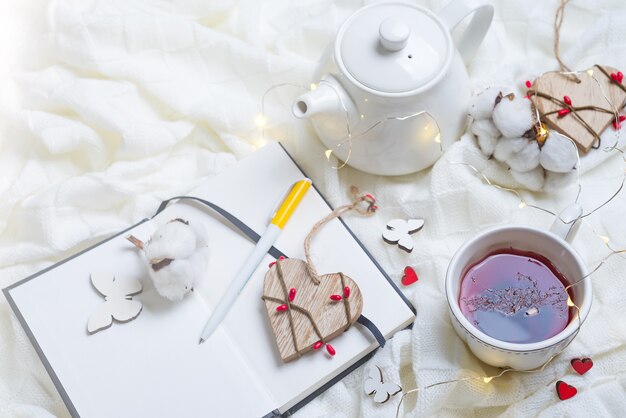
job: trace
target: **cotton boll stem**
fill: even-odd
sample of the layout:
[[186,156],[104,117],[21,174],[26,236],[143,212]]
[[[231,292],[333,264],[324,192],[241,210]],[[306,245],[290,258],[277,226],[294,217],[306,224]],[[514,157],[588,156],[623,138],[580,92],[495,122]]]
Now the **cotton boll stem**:
[[142,250],[144,249],[144,242],[132,235],[128,236],[125,238],[138,248]]

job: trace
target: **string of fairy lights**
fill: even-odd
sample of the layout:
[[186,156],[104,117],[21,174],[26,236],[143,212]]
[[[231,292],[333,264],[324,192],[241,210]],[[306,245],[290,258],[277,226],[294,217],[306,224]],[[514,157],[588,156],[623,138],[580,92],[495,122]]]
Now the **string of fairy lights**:
[[[267,125],[266,108],[266,100],[268,95],[278,88],[287,87],[295,88],[302,91],[315,90],[321,85],[329,87],[336,95],[342,112],[345,116],[345,129],[346,135],[336,143],[335,150],[328,148],[324,152],[327,161],[330,163],[332,154],[337,154],[342,147],[347,147],[346,157],[338,160],[341,164],[330,167],[337,170],[343,168],[348,164],[352,154],[353,141],[367,134],[377,127],[382,126],[386,123],[392,121],[405,121],[425,115],[428,115],[435,126],[435,134],[433,139],[439,146],[440,153],[444,153],[441,138],[441,130],[435,118],[428,112],[423,110],[406,115],[396,116],[388,116],[375,122],[368,126],[361,132],[354,134],[351,126],[348,108],[336,86],[325,80],[320,80],[318,84],[311,83],[308,89],[303,85],[286,82],[273,85],[268,88],[263,94],[261,98],[261,113],[255,117],[255,124],[261,130],[261,143],[266,143],[265,133],[265,129]],[[360,120],[364,119],[364,115],[360,115]]]
[[[520,373],[540,373],[571,344],[582,328],[582,320],[580,316],[580,309],[570,296],[569,290],[590,278],[612,257],[621,254],[626,254],[626,249],[613,249],[608,236],[597,233],[591,226],[592,231],[610,251],[590,272],[580,279],[568,285],[563,290],[567,296],[567,305],[576,310],[576,316],[578,324],[573,336],[566,345],[553,355],[539,367],[531,370],[521,371],[510,368],[503,369],[499,374],[490,375],[467,376],[434,383],[403,392],[396,410],[396,418],[400,416],[400,410],[406,396],[444,385],[461,382],[478,381],[486,384],[511,372]],[[349,119],[348,109],[339,93],[333,85],[323,80],[319,84],[325,83],[336,93],[342,110],[345,114],[346,136],[337,143],[337,148],[347,147],[347,157],[337,165],[333,165],[332,169],[341,169],[348,164],[352,151],[352,142],[373,129],[390,121],[402,121],[417,117],[428,112],[422,111],[407,115],[387,117],[375,122],[359,133],[353,133]],[[463,162],[450,162],[451,164],[465,166],[478,175],[486,185],[513,194],[519,200],[518,207],[522,209],[527,207],[542,211],[555,217],[560,216],[551,210],[527,201],[518,190],[500,185],[493,182],[480,170],[471,164]],[[268,95],[278,88],[289,87],[304,91],[317,89],[318,85],[312,83],[309,88],[302,85],[291,83],[281,83],[270,86],[263,94],[261,100],[261,113],[255,119],[256,126],[261,129],[261,139],[265,143],[265,129],[267,124],[266,113],[266,100]],[[567,220],[561,219],[566,224],[578,222],[591,215],[608,204],[618,196],[622,190],[626,181],[626,168],[622,172],[621,182],[615,191],[609,198],[591,210],[582,214],[579,218]],[[615,119],[619,121],[619,110],[606,93],[591,69],[585,71],[595,82],[614,115]],[[580,174],[581,168],[581,160],[578,148],[571,138],[566,137],[576,149],[577,156],[576,175],[576,183],[577,191],[574,203],[578,202],[582,189]],[[618,123],[616,129],[616,140],[614,144],[598,151],[610,153],[619,152],[626,167],[626,153],[617,146],[621,127]],[[537,107],[533,105],[533,113],[538,130],[545,130]],[[439,126],[437,126],[437,134],[434,138],[443,153]],[[578,76],[584,71],[557,72],[567,76]],[[336,151],[328,149],[324,153],[327,161],[331,162],[331,157]],[[535,96],[538,91],[534,90]]]

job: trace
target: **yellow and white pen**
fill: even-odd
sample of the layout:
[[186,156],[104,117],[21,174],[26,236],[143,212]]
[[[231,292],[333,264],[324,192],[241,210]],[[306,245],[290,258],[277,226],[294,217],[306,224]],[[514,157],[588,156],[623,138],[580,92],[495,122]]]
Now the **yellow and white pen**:
[[312,184],[310,179],[304,179],[295,183],[282,203],[274,215],[269,225],[246,260],[233,280],[203,328],[199,342],[200,344],[207,340],[225,317],[239,295],[265,255],[275,242],[281,231]]

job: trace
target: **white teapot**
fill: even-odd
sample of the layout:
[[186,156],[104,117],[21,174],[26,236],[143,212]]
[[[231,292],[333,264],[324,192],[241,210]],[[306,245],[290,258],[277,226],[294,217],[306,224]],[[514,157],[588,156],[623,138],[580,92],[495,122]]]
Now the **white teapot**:
[[[334,42],[327,49],[314,76],[312,90],[296,99],[291,110],[297,118],[310,118],[321,141],[340,159],[360,170],[376,174],[397,175],[412,173],[431,166],[442,153],[442,149],[460,136],[466,127],[470,88],[465,64],[472,58],[487,32],[493,16],[493,7],[488,5],[471,8],[461,0],[452,0],[438,15],[415,4],[399,2],[373,4],[360,9],[347,19],[340,28]],[[473,12],[472,20],[458,39],[453,41],[450,31]]]

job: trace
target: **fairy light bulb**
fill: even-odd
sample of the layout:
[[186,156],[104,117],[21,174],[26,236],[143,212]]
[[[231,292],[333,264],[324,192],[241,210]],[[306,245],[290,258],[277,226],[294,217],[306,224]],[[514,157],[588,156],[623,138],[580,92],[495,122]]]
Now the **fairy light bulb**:
[[604,242],[605,245],[608,245],[609,243],[609,239],[608,237],[603,235],[599,235],[600,239]]
[[330,161],[330,157],[332,153],[332,151],[333,150],[329,149],[325,151],[325,155],[328,161],[329,159]]
[[434,139],[435,142],[437,143],[441,143],[441,137],[440,133],[437,133],[437,134]]
[[539,145],[542,146],[545,142],[547,139],[549,135],[549,131],[547,127],[544,123],[540,123],[535,129],[536,132],[535,137]]
[[569,307],[573,307],[576,306],[572,300],[571,297],[568,296],[567,304]]
[[585,72],[590,76],[593,76],[593,69],[590,69]]
[[317,84],[313,83],[311,83],[310,86],[310,90],[312,91],[316,89],[317,88]]
[[489,383],[493,378],[494,377],[484,377],[483,379],[485,383]]
[[258,114],[255,118],[255,123],[257,127],[261,128],[265,127],[267,122],[264,114],[260,113],[262,114]]
[[521,209],[524,209],[522,208],[526,207],[526,203],[524,201],[520,201],[519,205],[517,206]]

